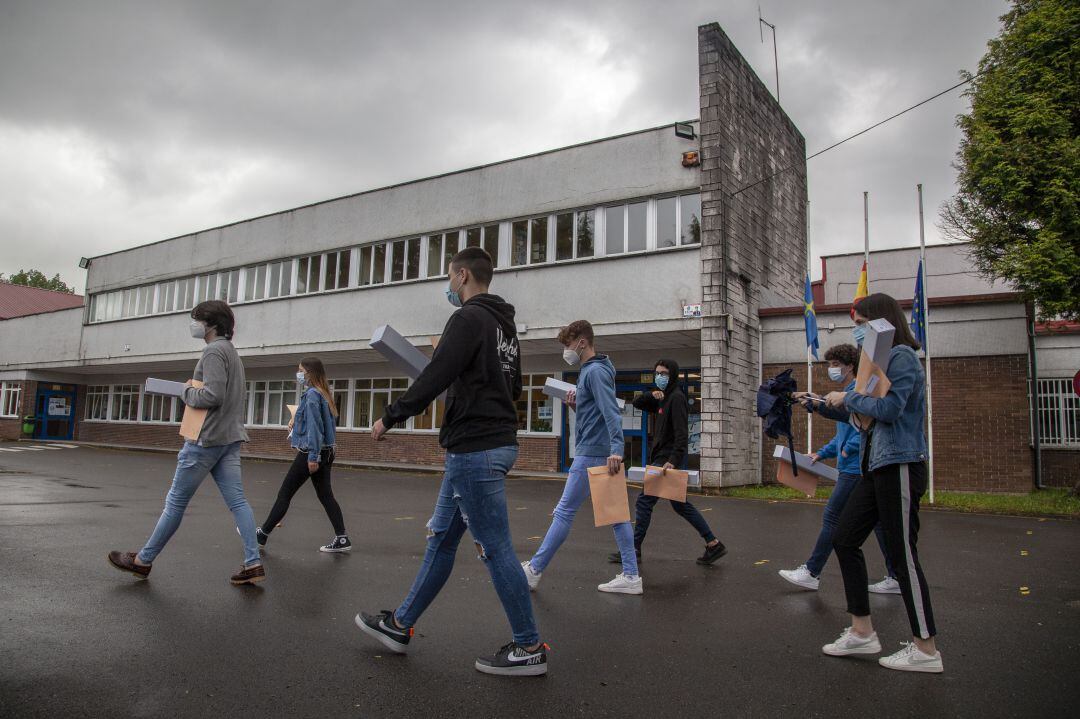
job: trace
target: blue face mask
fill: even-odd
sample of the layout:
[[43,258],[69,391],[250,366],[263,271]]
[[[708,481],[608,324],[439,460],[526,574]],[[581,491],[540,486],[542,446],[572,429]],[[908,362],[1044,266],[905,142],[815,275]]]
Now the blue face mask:
[[862,346],[866,333],[866,329],[865,325],[857,325],[852,329],[852,334],[853,338],[857,345]]
[[658,388],[662,391],[666,390],[670,380],[669,375],[657,374],[655,378],[655,383]]
[[455,291],[452,287],[452,279],[448,282],[448,286],[445,290],[445,295],[449,303],[454,307],[458,308],[462,307],[462,300],[460,294],[460,289]]
[[306,383],[306,376],[305,372],[300,371],[296,373],[296,379],[298,384],[303,385]]

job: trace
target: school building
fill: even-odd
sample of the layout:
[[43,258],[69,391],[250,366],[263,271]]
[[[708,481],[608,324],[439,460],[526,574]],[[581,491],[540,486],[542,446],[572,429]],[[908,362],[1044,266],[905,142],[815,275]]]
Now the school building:
[[[338,459],[373,466],[438,467],[443,457],[436,438],[443,411],[439,401],[381,444],[370,441],[369,427],[410,384],[368,346],[374,329],[387,323],[427,353],[452,311],[444,296],[448,259],[463,246],[484,246],[497,263],[492,290],[515,305],[526,388],[518,403],[520,454],[517,471],[562,472],[573,457],[574,413],[540,392],[547,377],[575,380],[554,337],[567,322],[584,317],[596,327],[598,348],[617,365],[628,464],[642,465],[649,445],[649,420],[628,401],[652,386],[654,362],[661,357],[677,360],[691,407],[689,468],[700,469],[703,489],[758,482],[775,472],[754,411],[754,394],[761,377],[793,365],[806,377],[801,305],[806,252],[806,173],[804,139],[716,23],[698,28],[700,118],[351,195],[87,259],[86,300],[78,307],[0,321],[0,439],[18,439],[28,414],[33,438],[176,450],[180,411],[177,401],[143,393],[146,377],[186,380],[203,347],[188,335],[189,311],[196,303],[215,297],[231,302],[238,322],[234,342],[247,368],[248,455],[289,457],[286,405],[296,402],[295,368],[301,357],[315,354],[325,362],[339,409]],[[931,309],[937,450],[956,458],[936,467],[939,487],[1023,491],[1034,484],[1027,309],[1008,291],[961,290],[931,270]],[[851,258],[825,258],[819,310],[823,346],[850,338]],[[1076,403],[1060,392],[1044,434],[1061,441],[1041,458],[1054,476],[1072,477],[1080,454]],[[871,288],[910,299],[915,273],[908,252],[894,261],[872,259]],[[1056,341],[1055,382],[1080,363],[1072,328],[1034,338],[1043,345]],[[992,455],[1008,435],[1009,465]],[[895,266],[897,287],[887,284],[884,266]],[[825,387],[825,369],[815,369],[814,388]],[[829,424],[819,420],[813,430],[823,439]]]

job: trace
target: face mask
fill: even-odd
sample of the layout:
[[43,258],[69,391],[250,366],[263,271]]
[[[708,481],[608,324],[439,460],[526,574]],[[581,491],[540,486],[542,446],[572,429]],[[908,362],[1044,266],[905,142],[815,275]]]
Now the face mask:
[[193,320],[190,324],[190,332],[192,337],[196,339],[205,339],[207,332],[206,326],[202,321]]
[[457,308],[461,307],[463,303],[460,294],[460,290],[454,290],[452,286],[452,279],[448,282],[448,286],[445,291],[446,298],[451,305]]
[[861,346],[863,343],[865,337],[866,331],[865,325],[857,325],[852,329],[852,334],[853,338],[857,345]]
[[666,390],[669,383],[669,375],[657,374],[655,379],[655,383],[658,388],[662,391]]
[[570,348],[565,348],[563,351],[563,358],[566,363],[571,366],[577,365],[580,360],[580,355],[574,350]]
[[844,374],[843,369],[839,367],[828,367],[828,375],[830,379],[835,382],[839,382],[843,378]]
[[306,376],[305,372],[300,371],[296,373],[296,379],[299,384],[305,384],[306,380]]

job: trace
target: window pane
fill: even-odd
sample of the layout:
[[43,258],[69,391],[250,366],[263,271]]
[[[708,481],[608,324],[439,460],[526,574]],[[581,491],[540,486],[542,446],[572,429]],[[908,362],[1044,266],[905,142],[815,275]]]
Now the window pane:
[[321,272],[322,255],[315,255],[310,258],[310,266],[308,276],[308,292],[315,292],[319,291],[319,280]]
[[453,257],[459,250],[459,232],[455,231],[445,233],[444,259],[443,272],[449,272],[450,263]]
[[351,250],[346,250],[338,253],[338,277],[336,285],[337,288],[344,288],[349,286],[351,266]]
[[370,418],[370,404],[371,396],[370,391],[358,391],[354,397],[354,427],[363,428],[367,428],[371,426],[372,422]]
[[484,229],[484,247],[490,256],[494,267],[498,267],[499,261],[499,224],[486,226]]
[[251,423],[255,425],[263,425],[265,422],[264,412],[265,406],[265,393],[259,387],[260,383],[256,383],[256,389],[254,393],[253,408]]
[[386,388],[390,388],[390,380],[384,378],[382,379],[373,379],[371,385],[374,389]]
[[673,196],[657,200],[657,248],[672,247],[676,245],[676,200]]
[[467,231],[467,239],[466,243],[468,247],[477,247],[481,246],[481,228],[477,227],[478,228],[472,228]]
[[442,257],[442,234],[434,235],[428,237],[428,252],[427,277],[439,277],[442,273],[441,263]]
[[573,258],[573,232],[574,226],[573,217],[573,213],[565,213],[557,216],[556,223],[556,260],[564,260]]
[[701,209],[700,198],[699,194],[680,196],[681,227],[680,232],[680,244],[695,244],[700,243],[700,224]]
[[373,284],[380,284],[384,283],[386,274],[385,267],[387,247],[386,243],[382,243],[374,247],[373,260]]
[[547,239],[548,217],[545,217],[531,219],[531,247],[530,264],[547,262]]
[[541,387],[530,390],[530,430],[534,432],[551,432],[553,425],[554,402],[552,397],[544,394]]
[[326,255],[326,260],[324,268],[323,290],[331,290],[337,288],[337,269],[338,253],[330,253]]
[[391,275],[391,282],[401,281],[404,277],[405,253],[405,241],[397,241],[392,244]]
[[253,266],[245,269],[245,282],[244,301],[251,301],[256,298],[257,280],[257,268]]
[[282,268],[281,262],[279,262],[270,264],[270,282],[269,297],[271,298],[278,297],[280,293],[280,279]]
[[638,203],[630,204],[628,210],[628,251],[632,252],[637,251],[645,251],[647,244],[647,202],[640,202]]
[[378,419],[384,416],[386,409],[389,405],[390,392],[372,392],[372,413],[373,421]]
[[622,253],[624,250],[624,206],[607,207],[605,211],[606,234],[605,232],[606,244],[606,251],[608,255]]
[[528,249],[528,222],[523,220],[512,223],[511,253],[511,264],[515,266],[526,264]]
[[237,302],[239,295],[240,277],[241,273],[240,270],[234,270],[229,273],[229,292],[227,301],[231,303]]
[[420,254],[420,238],[414,238],[407,241],[407,258],[406,279],[417,279],[419,276]]
[[360,253],[359,282],[359,286],[365,286],[371,284],[372,256],[372,247],[369,246],[361,248]]
[[297,264],[297,293],[302,294],[307,292],[308,284],[308,276],[309,258],[305,257],[299,260]]

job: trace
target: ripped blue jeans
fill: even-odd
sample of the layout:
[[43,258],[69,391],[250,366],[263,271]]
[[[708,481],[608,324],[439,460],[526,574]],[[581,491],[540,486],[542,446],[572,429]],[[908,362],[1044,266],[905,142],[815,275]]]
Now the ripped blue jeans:
[[512,546],[505,495],[505,478],[517,457],[517,446],[508,446],[479,452],[446,454],[444,475],[433,516],[428,523],[427,547],[421,567],[407,596],[393,616],[402,627],[412,627],[438,594],[451,574],[460,541],[468,528],[489,571],[495,588],[511,626],[514,641],[520,645],[531,646],[539,641],[527,581]]

